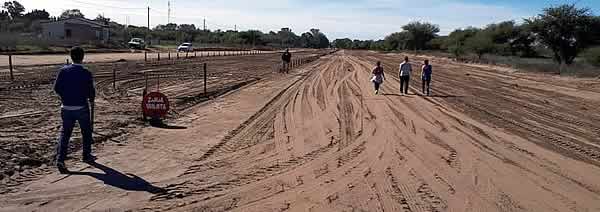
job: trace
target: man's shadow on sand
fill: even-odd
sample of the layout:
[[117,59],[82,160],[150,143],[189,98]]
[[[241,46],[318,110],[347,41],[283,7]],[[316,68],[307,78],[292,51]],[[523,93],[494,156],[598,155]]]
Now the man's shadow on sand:
[[428,98],[462,98],[465,96],[449,95],[429,95],[429,96],[421,94],[415,93],[408,94],[404,95],[396,94],[390,93],[392,94],[381,94],[384,96],[392,96],[403,97],[407,97],[411,98],[417,96]]
[[124,190],[131,191],[143,191],[148,192],[154,194],[164,193],[165,189],[155,186],[143,179],[133,174],[129,173],[125,174],[111,168],[95,162],[88,164],[93,167],[94,167],[103,171],[105,173],[83,172],[76,171],[67,173],[71,175],[89,176],[104,182],[105,184],[113,186]]

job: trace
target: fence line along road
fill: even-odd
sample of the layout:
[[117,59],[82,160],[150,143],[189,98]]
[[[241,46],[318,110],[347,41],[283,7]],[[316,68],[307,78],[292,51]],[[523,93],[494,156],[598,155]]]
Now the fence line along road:
[[[140,74],[140,72],[128,70],[134,69],[158,67],[171,64],[178,64],[182,65],[189,64],[194,64],[201,61],[202,57],[197,56],[195,57],[188,55],[188,58],[183,58],[179,60],[174,59],[170,60],[153,60],[146,62],[143,61],[135,62],[132,68],[130,63],[123,62],[103,64],[98,63],[94,64],[87,64],[93,69],[101,69],[98,66],[106,65],[107,70],[94,72],[95,77],[104,79],[109,78],[114,90],[117,86],[116,81],[121,77],[133,74]],[[1,86],[0,90],[13,90],[26,89],[50,83],[55,78],[57,67],[50,66],[43,69],[33,70],[36,73],[19,73],[18,77],[14,81],[10,81],[10,76],[0,72],[0,82],[12,82],[7,87]],[[164,78],[194,78],[199,76],[196,71],[185,71],[188,67],[181,67],[176,70],[170,69],[168,70],[154,71],[148,74],[161,76]],[[289,67],[292,69],[314,61],[322,56],[336,52],[334,51],[322,54],[293,59]],[[207,55],[204,57],[227,56],[235,56],[246,55],[263,54],[266,52],[258,51],[251,51],[247,52],[239,51],[234,52],[233,51]],[[276,67],[281,66],[280,62],[273,66]],[[140,68],[139,65],[145,65]],[[146,75],[145,71],[142,75]],[[206,67],[206,62],[203,66]]]
[[[69,54],[57,54],[55,55],[13,55],[12,58],[13,66],[18,67],[27,67],[45,65],[60,65],[65,63],[69,58]],[[97,63],[118,61],[118,60],[123,59],[129,61],[144,61],[145,52],[134,52],[132,53],[94,53],[86,54],[86,63]],[[205,57],[209,56],[211,57],[220,55],[223,56],[246,55],[255,54],[262,54],[277,53],[277,51],[249,50],[234,50],[230,51],[195,51],[196,56]],[[9,55],[0,55],[0,69],[9,69]],[[161,60],[169,56],[169,52],[173,58],[178,53],[174,51],[163,51],[165,52],[160,52],[161,56]],[[157,52],[147,52],[148,59],[157,59]],[[180,52],[180,57],[186,56],[184,52]],[[194,55],[194,52],[189,52],[188,57]]]

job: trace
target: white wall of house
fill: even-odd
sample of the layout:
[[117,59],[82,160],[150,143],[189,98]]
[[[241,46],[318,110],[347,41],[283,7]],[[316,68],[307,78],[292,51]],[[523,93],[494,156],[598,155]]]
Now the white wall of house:
[[52,22],[50,23],[46,23],[42,24],[42,30],[43,36],[52,39],[64,39],[65,37],[65,30],[64,23],[62,22]]
[[42,36],[51,40],[62,40],[69,41],[67,40],[80,41],[96,41],[107,42],[109,39],[109,28],[104,25],[98,24],[90,20],[84,20],[75,18],[71,19],[62,20],[51,22],[42,23]]

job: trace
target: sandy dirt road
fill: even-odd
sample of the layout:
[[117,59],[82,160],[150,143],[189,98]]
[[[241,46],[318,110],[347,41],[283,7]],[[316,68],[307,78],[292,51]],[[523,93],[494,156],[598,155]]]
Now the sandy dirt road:
[[[411,95],[397,96],[398,81],[394,73],[402,55],[344,51],[323,58],[289,76],[274,76],[193,109],[175,124],[187,129],[174,130],[146,128],[126,146],[107,146],[100,154],[99,165],[73,164],[73,175],[50,174],[0,198],[0,211],[63,210],[71,211],[116,210],[171,211],[600,211],[600,161],[598,133],[599,109],[590,106],[600,104],[599,90],[595,81],[563,79],[503,72],[457,64],[441,59],[434,59],[434,89],[432,98],[415,95],[416,79],[411,86]],[[369,72],[376,60],[383,61],[388,72],[382,95],[373,95]],[[576,86],[586,83],[585,91],[575,92]]]

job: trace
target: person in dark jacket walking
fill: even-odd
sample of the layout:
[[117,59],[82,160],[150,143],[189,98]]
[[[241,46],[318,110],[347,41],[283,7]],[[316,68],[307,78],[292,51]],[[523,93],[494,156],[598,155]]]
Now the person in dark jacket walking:
[[292,54],[289,51],[289,49],[286,49],[284,53],[282,55],[282,71],[286,73],[289,73],[291,58],[292,58]]
[[432,67],[429,63],[429,60],[425,60],[424,63],[424,65],[422,67],[422,71],[421,75],[422,79],[422,89],[423,95],[425,95],[429,96],[430,94],[430,86],[432,74]]
[[82,137],[83,161],[87,163],[94,163],[95,157],[91,154],[92,138],[92,118],[90,112],[90,106],[93,109],[95,97],[95,90],[93,77],[90,71],[83,67],[82,64],[84,57],[84,50],[80,47],[72,47],[70,54],[73,64],[65,66],[59,70],[54,86],[54,90],[61,100],[61,111],[62,125],[57,145],[56,162],[57,167],[62,174],[68,172],[64,162],[66,158],[70,139],[75,123],[78,122],[81,129]]

